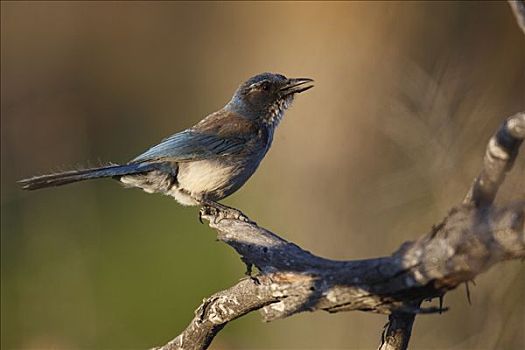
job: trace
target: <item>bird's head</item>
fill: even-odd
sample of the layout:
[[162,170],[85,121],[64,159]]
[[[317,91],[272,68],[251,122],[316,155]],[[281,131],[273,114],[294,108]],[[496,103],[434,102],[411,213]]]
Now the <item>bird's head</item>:
[[295,94],[305,91],[313,87],[313,85],[307,84],[314,81],[308,78],[287,78],[280,74],[266,73],[262,73],[251,78],[239,86],[232,99],[226,107],[250,119],[255,119],[272,126],[276,126],[279,122],[285,110],[290,106]]

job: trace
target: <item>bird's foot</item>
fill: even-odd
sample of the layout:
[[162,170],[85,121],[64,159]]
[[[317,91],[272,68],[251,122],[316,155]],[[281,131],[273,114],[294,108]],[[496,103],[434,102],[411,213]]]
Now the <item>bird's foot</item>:
[[202,217],[208,215],[214,216],[213,223],[216,224],[225,219],[229,219],[238,220],[251,223],[252,221],[245,215],[240,211],[234,208],[229,207],[216,202],[210,201],[202,202],[203,206],[199,212],[199,219],[202,224]]

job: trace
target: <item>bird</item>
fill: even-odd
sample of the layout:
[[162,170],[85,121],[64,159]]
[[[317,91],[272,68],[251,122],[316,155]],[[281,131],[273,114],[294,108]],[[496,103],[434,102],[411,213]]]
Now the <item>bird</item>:
[[285,112],[291,105],[296,95],[313,87],[313,78],[288,78],[281,74],[273,73],[261,73],[250,78],[239,86],[231,99],[224,107],[209,115],[193,126],[168,137],[125,164],[112,164],[99,167],[67,171],[23,179],[18,181],[23,190],[32,190],[68,184],[91,179],[110,178],[118,180],[126,187],[138,187],[148,193],[159,193],[173,197],[179,203],[186,206],[199,206],[208,213],[212,211],[223,218],[247,219],[242,212],[217,202],[236,192],[252,176],[272,145],[275,130],[282,119]]

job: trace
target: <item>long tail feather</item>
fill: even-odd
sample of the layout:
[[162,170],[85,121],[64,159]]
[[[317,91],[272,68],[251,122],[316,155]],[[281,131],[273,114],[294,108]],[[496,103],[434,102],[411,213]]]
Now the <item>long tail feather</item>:
[[118,165],[114,165],[88,169],[70,171],[33,177],[18,181],[24,190],[34,190],[48,187],[59,186],[84,180],[111,177],[119,177],[125,175],[148,172],[157,168],[156,164],[148,163],[131,163],[133,164]]

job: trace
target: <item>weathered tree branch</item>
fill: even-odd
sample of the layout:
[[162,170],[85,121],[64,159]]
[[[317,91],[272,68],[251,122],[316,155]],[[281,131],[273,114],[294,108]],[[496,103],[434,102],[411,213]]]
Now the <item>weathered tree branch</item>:
[[442,296],[462,283],[469,281],[498,262],[525,257],[525,201],[497,209],[490,206],[506,174],[511,168],[517,156],[519,147],[525,137],[525,113],[519,113],[506,120],[489,142],[480,175],[476,179],[462,205],[451,210],[447,217],[427,234],[415,241],[404,243],[392,256],[354,261],[336,261],[318,257],[252,222],[227,219],[216,221],[216,216],[203,215],[217,231],[217,238],[234,248],[249,267],[254,266],[260,271],[257,276],[244,279],[229,289],[217,293],[203,301],[190,325],[177,337],[167,344],[156,349],[206,349],[214,337],[228,322],[260,308],[264,320],[269,321],[290,316],[303,311],[323,310],[333,313],[343,311],[357,310],[389,314],[389,322],[385,328],[380,349],[406,349],[415,314],[441,311],[440,307],[420,308],[422,300]]
[[[204,300],[195,312],[195,316],[188,327],[177,337],[165,345],[154,349],[162,350],[185,349],[206,349],[209,345],[217,333],[229,322],[252,311],[256,310],[279,300],[279,299],[273,296],[269,289],[263,290],[259,288],[259,284],[250,278],[245,278],[234,286],[226,290],[219,292]],[[266,283],[268,276],[261,276],[259,280]]]
[[390,316],[383,332],[380,345],[378,350],[389,350],[406,349],[411,335],[412,329],[416,314],[398,311],[394,311]]
[[475,180],[462,204],[471,204],[477,207],[487,206],[492,204],[497,192],[507,173],[512,167],[518,154],[519,148],[525,137],[525,112],[521,112],[507,119],[501,126],[494,136],[489,141],[484,158],[484,164],[481,172]]

